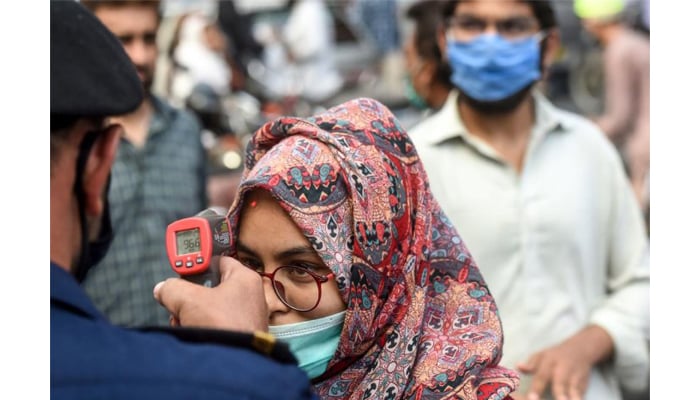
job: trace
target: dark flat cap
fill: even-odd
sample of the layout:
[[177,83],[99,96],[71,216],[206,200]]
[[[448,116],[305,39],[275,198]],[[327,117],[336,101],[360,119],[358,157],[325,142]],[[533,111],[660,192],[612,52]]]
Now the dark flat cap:
[[51,91],[51,114],[83,117],[120,115],[135,110],[144,98],[143,89],[135,68],[118,40],[99,20],[93,13],[74,0],[51,1],[50,31],[51,51],[50,55],[51,73],[50,79]]

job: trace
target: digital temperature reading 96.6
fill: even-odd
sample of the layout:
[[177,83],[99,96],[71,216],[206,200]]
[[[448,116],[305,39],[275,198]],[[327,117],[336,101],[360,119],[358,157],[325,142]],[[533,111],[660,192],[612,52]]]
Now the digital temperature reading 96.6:
[[199,252],[201,249],[199,228],[196,228],[187,230],[176,232],[176,239],[177,255],[193,253]]
[[232,231],[227,216],[220,214],[215,209],[206,209],[194,216],[180,219],[169,224],[166,230],[165,237],[166,250],[172,270],[184,279],[210,287],[214,287],[220,282],[219,259],[232,253]]

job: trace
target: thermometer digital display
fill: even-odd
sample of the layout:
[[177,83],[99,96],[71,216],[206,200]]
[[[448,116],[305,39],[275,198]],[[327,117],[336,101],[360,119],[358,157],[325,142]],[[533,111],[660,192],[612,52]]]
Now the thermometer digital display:
[[206,209],[195,216],[178,220],[170,224],[166,230],[166,249],[171,268],[178,274],[188,280],[208,286],[216,286],[220,279],[218,267],[218,258],[223,255],[229,255],[231,251],[232,239],[232,234],[229,222],[225,215],[221,215],[210,209]]

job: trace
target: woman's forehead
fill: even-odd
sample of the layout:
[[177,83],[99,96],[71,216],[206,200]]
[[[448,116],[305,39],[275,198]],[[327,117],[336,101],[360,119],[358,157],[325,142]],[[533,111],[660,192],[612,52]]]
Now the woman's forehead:
[[237,244],[252,250],[264,249],[266,253],[283,253],[287,248],[312,247],[299,228],[287,213],[270,193],[262,189],[255,189],[248,192],[244,198],[239,223],[239,238]]

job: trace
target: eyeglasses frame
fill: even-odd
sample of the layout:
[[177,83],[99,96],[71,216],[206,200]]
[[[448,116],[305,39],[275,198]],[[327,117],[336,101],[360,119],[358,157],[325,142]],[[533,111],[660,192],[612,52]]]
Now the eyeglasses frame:
[[[299,312],[310,312],[317,308],[322,296],[322,284],[335,276],[335,275],[332,271],[325,275],[321,275],[308,269],[302,267],[291,265],[282,265],[277,267],[273,272],[267,273],[263,271],[255,270],[261,277],[266,277],[270,279],[274,292],[278,299],[289,308]],[[288,303],[280,294],[275,283],[274,275],[283,268],[292,268],[302,270],[313,277],[317,285],[318,296],[315,304],[310,309],[304,309],[298,308]]]

